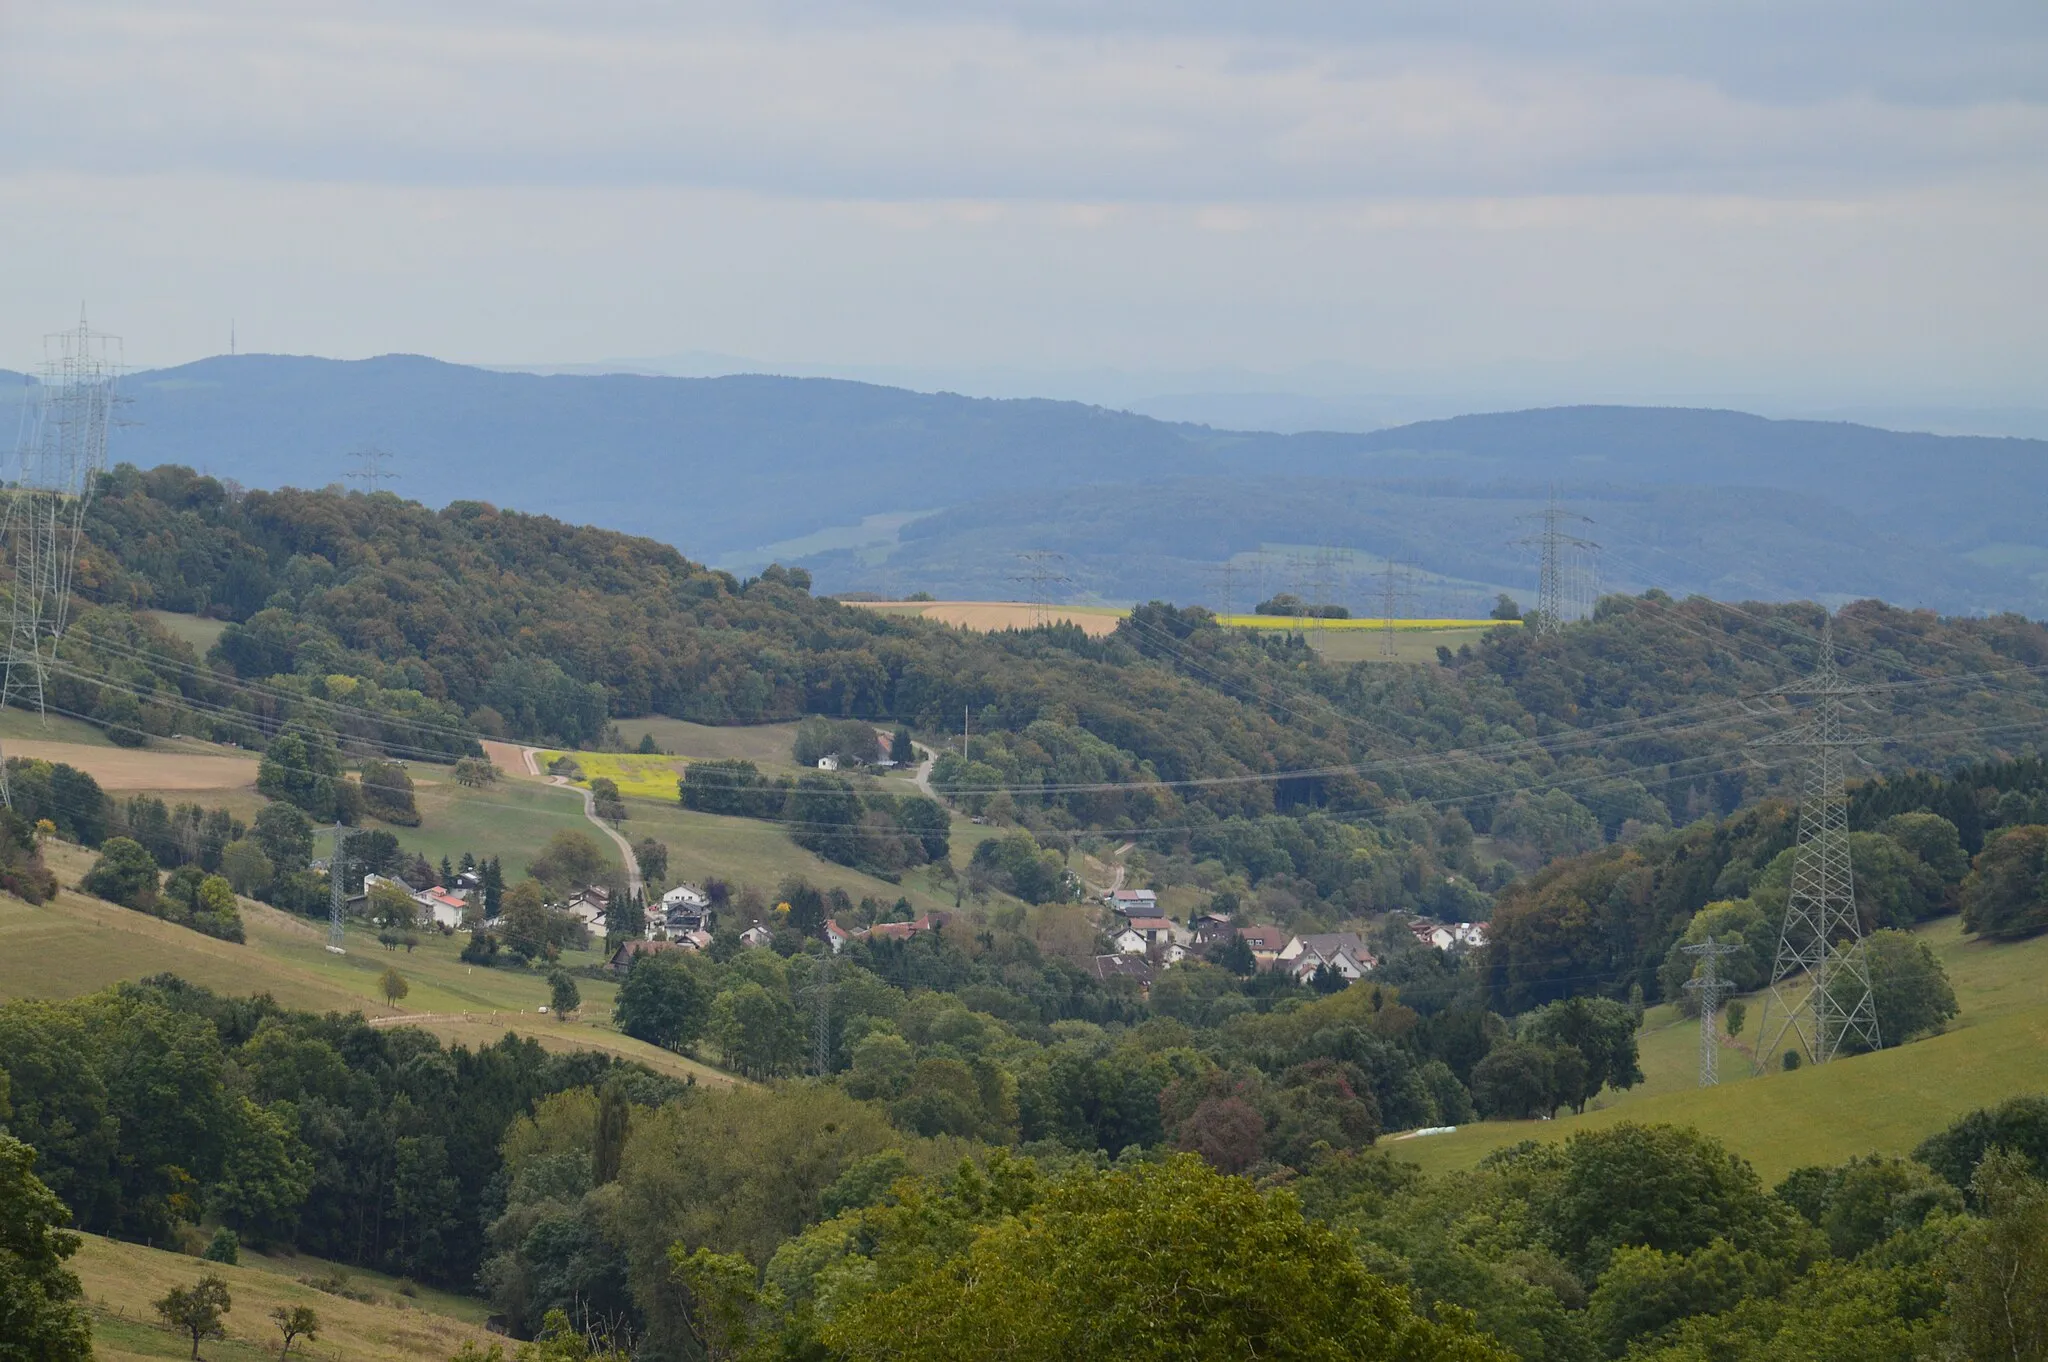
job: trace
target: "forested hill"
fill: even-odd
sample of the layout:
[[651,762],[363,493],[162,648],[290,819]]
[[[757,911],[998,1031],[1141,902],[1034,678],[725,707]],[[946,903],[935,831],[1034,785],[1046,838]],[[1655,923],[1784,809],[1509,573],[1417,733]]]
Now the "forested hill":
[[[132,376],[115,456],[144,466],[176,461],[254,487],[329,485],[355,466],[348,453],[372,445],[389,450],[404,494],[435,504],[467,497],[658,538],[703,561],[753,572],[772,558],[808,568],[823,588],[1010,595],[1017,551],[1060,549],[1075,589],[1113,600],[1192,599],[1213,588],[1216,563],[1269,546],[1315,546],[1419,562],[1434,584],[1419,613],[1462,612],[1497,588],[1527,593],[1534,567],[1516,524],[1554,483],[1600,524],[1604,581],[1623,589],[1840,600],[1872,595],[1956,613],[2048,609],[2037,574],[2048,564],[2048,443],[1958,438],[1686,409],[1577,407],[1471,416],[1360,435],[1221,432],[1061,401],[972,399],[832,380],[751,375],[709,379],[509,374],[396,355],[355,362],[237,355]],[[0,381],[0,408],[23,390]]]
[[[812,595],[802,574],[779,569],[745,580],[705,568],[653,541],[459,501],[438,512],[388,493],[252,492],[238,496],[189,470],[120,468],[95,498],[78,580],[97,602],[67,638],[60,702],[132,734],[202,733],[259,745],[288,718],[305,715],[401,754],[461,751],[479,733],[588,746],[602,740],[609,718],[655,713],[710,723],[753,722],[816,713],[904,723],[942,742],[965,710],[974,714],[974,761],[941,761],[943,788],[1033,830],[1105,828],[1145,836],[1161,857],[1214,862],[1330,921],[1377,905],[1483,911],[1473,896],[1551,858],[1748,804],[1781,778],[1748,742],[1780,724],[1759,696],[1811,670],[1821,616],[1816,607],[1609,596],[1596,619],[1549,639],[1502,627],[1439,666],[1325,663],[1301,641],[1223,630],[1203,610],[1147,605],[1104,641],[1065,627],[987,636],[876,616]],[[1861,758],[1875,769],[1948,766],[2031,751],[2048,719],[2048,629],[2015,617],[1954,621],[1865,602],[1842,612],[1836,633],[1845,670],[1870,685]],[[232,621],[204,663],[127,606],[209,613]]]

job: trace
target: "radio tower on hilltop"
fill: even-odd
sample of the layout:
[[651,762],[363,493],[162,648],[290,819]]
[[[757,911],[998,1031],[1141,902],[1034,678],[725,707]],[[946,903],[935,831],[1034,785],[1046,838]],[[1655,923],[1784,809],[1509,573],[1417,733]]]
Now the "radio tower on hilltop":
[[[7,646],[0,670],[0,706],[13,704],[45,714],[47,679],[68,620],[72,578],[83,519],[105,461],[120,362],[120,339],[91,331],[82,313],[77,329],[45,337],[46,357],[38,384],[26,395],[13,468],[8,470],[4,512],[0,512],[0,540],[13,566]],[[12,803],[0,757],[0,798]]]
[[[1879,1033],[1856,904],[1848,837],[1845,752],[1861,738],[1843,722],[1843,700],[1866,689],[1845,681],[1835,667],[1831,617],[1824,625],[1818,665],[1811,676],[1772,693],[1808,699],[1803,721],[1793,729],[1756,740],[1757,745],[1806,749],[1806,768],[1800,793],[1795,860],[1779,944],[1758,1025],[1757,1066],[1761,1068],[1791,1034],[1810,1062],[1825,1063],[1851,1038],[1873,1050],[1879,1047]],[[1793,992],[1801,975],[1809,985],[1802,995]]]
[[1541,522],[1539,531],[1514,541],[1515,545],[1539,548],[1539,586],[1535,627],[1539,634],[1553,635],[1560,631],[1565,620],[1590,616],[1593,602],[1595,570],[1592,557],[1600,545],[1566,532],[1567,523],[1591,525],[1591,519],[1566,510],[1558,502],[1553,488],[1544,510],[1518,519]]

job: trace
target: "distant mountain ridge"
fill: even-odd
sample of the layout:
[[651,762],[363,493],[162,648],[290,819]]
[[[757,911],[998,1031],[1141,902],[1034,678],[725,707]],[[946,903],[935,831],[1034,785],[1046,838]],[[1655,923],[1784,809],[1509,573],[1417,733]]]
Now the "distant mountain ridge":
[[[2048,573],[2048,441],[1911,434],[1843,423],[1774,420],[1726,410],[1574,406],[1463,416],[1360,434],[1267,434],[1176,424],[1080,403],[922,393],[836,379],[747,375],[713,378],[505,373],[399,354],[359,361],[243,354],[132,375],[113,457],[143,465],[175,461],[254,486],[331,484],[355,466],[348,453],[371,444],[391,451],[396,491],[432,503],[478,499],[657,537],[709,562],[753,567],[769,552],[812,568],[822,589],[931,590],[939,594],[1013,595],[1016,551],[1052,547],[1070,554],[1074,588],[1115,600],[1160,593],[1205,600],[1208,566],[1266,545],[1330,545],[1373,557],[1407,557],[1476,591],[1529,588],[1533,567],[1502,535],[1550,486],[1634,543],[1605,580],[1721,593],[1867,595],[1955,611],[2048,609],[2039,573]],[[893,514],[892,528],[856,533],[845,528]],[[0,375],[6,403],[23,391],[20,378]],[[1661,573],[1620,570],[1660,554]]]

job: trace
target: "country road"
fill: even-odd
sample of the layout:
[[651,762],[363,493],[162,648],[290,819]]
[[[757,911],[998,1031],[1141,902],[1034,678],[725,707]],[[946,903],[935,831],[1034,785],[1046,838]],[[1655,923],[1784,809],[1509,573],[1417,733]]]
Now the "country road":
[[[582,796],[585,818],[614,842],[623,855],[629,893],[638,895],[644,892],[644,883],[631,843],[619,832],[597,816],[594,809],[594,796],[590,790],[576,786],[564,777],[551,775],[546,778],[551,785],[575,790]],[[539,748],[527,747],[522,749],[522,756],[529,773],[537,776],[542,774],[537,761]]]

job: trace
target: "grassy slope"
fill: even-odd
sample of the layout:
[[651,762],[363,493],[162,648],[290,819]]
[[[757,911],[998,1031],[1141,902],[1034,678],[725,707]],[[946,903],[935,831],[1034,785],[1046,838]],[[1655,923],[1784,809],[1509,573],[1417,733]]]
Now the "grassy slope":
[[394,1280],[362,1270],[347,1269],[350,1290],[376,1297],[373,1304],[329,1294],[298,1282],[299,1276],[326,1277],[335,1269],[312,1258],[275,1259],[244,1252],[237,1267],[206,1263],[193,1257],[87,1235],[71,1266],[78,1273],[93,1315],[95,1355],[104,1362],[189,1357],[190,1342],[161,1328],[150,1305],[174,1286],[188,1285],[207,1271],[217,1271],[228,1282],[232,1307],[224,1322],[229,1338],[208,1343],[203,1354],[214,1362],[255,1362],[276,1357],[281,1338],[268,1316],[275,1306],[310,1306],[323,1324],[317,1342],[295,1344],[292,1355],[355,1362],[437,1362],[454,1354],[466,1340],[487,1345],[491,1338],[482,1328],[483,1303],[421,1287],[413,1298],[402,1297]]
[[[234,945],[67,890],[52,903],[37,907],[0,897],[0,997],[69,997],[165,971],[225,993],[269,992],[286,1007],[316,1011],[360,1011],[373,1018],[408,1018],[445,1039],[482,1045],[514,1029],[551,1049],[600,1048],[660,1070],[709,1082],[731,1081],[715,1070],[624,1036],[608,1024],[616,986],[606,980],[578,979],[583,1004],[577,1017],[565,1020],[537,1012],[548,1001],[548,983],[535,972],[479,969],[459,961],[463,937],[425,933],[417,951],[386,951],[372,933],[350,928],[345,956],[326,952],[324,927],[245,900],[246,945]],[[90,861],[89,854],[62,845],[51,847],[50,861],[64,883],[74,883]],[[398,1009],[386,1005],[377,986],[386,967],[396,968],[411,988]],[[571,966],[598,962],[596,952],[566,955]]]
[[[1600,1109],[1548,1122],[1484,1122],[1447,1135],[1389,1142],[1390,1150],[1434,1173],[1468,1167],[1493,1150],[1527,1138],[1556,1139],[1625,1119],[1695,1125],[1746,1156],[1772,1182],[1798,1165],[1831,1163],[1869,1152],[1904,1153],[1959,1115],[2018,1093],[2048,1091],[2048,1001],[2038,983],[2048,964],[2048,939],[1999,946],[1963,937],[1958,921],[1949,918],[1922,929],[1922,937],[1942,957],[1962,1011],[1945,1033],[1892,1050],[1792,1072],[1751,1077],[1748,1054],[1730,1045],[1722,1050],[1720,1086],[1697,1088],[1697,1023],[1678,1020],[1668,1007],[1651,1010],[1640,1042],[1647,1082],[1628,1093],[1604,1093]],[[1761,1001],[1753,996],[1747,1000],[1753,1027]]]
[[185,613],[157,610],[148,612],[170,635],[187,643],[203,658],[228,625],[226,621]]
[[705,726],[663,716],[617,720],[617,725],[629,746],[637,746],[642,736],[651,734],[662,751],[686,758],[709,759],[747,759],[759,764],[790,765],[796,724],[786,723],[750,726]]

